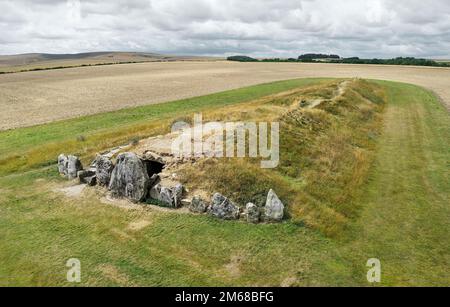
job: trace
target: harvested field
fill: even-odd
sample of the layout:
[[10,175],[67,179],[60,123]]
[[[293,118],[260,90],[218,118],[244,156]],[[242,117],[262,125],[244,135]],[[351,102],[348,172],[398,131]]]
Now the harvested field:
[[411,83],[428,88],[439,95],[448,109],[450,109],[450,69],[443,68],[328,64],[252,63],[223,62],[181,62],[128,64],[108,66],[88,67],[0,75],[0,130],[36,125],[53,121],[121,109],[128,107],[165,102],[268,82],[295,78],[318,77],[356,77],[397,81]]
[[84,66],[109,64],[128,63],[151,62],[189,61],[218,60],[216,58],[185,56],[175,56],[150,53],[128,52],[92,52],[90,53],[66,54],[43,54],[37,53],[13,55],[0,55],[0,73],[22,72],[26,71],[54,69]]

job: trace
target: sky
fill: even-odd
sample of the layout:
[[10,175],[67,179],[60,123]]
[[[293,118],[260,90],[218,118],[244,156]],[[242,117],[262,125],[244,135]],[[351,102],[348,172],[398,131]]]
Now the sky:
[[400,56],[409,56],[439,58],[450,58],[450,0],[226,0],[0,0],[0,54],[38,53],[70,53],[100,51],[134,51],[170,54],[224,56],[239,54],[261,57],[295,57],[304,53],[332,53],[347,57],[353,56],[386,58]]

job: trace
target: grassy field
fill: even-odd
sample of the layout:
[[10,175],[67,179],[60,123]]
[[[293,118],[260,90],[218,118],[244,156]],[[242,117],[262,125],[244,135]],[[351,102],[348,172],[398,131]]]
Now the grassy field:
[[450,161],[450,116],[434,95],[416,86],[387,82],[377,82],[387,93],[381,133],[376,137],[377,145],[372,167],[355,200],[360,209],[339,237],[329,237],[319,230],[289,221],[279,225],[250,225],[238,222],[221,222],[208,217],[161,211],[151,208],[129,210],[107,205],[99,200],[95,189],[90,190],[80,199],[67,198],[53,190],[67,184],[57,176],[54,164],[55,156],[61,151],[80,153],[87,162],[95,152],[134,138],[165,132],[161,125],[192,112],[241,103],[275,93],[330,81],[317,79],[279,82],[161,105],[143,107],[0,133],[0,285],[54,285],[71,286],[65,279],[67,258],[80,258],[82,265],[82,285],[151,285],[155,286],[268,285],[300,286],[305,285],[348,285],[369,286],[366,280],[366,263],[369,258],[379,258],[382,263],[382,285],[450,285],[449,270],[450,191],[448,170]]

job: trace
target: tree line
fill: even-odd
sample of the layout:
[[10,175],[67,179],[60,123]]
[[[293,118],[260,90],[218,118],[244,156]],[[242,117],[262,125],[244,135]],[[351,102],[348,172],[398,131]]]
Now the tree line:
[[363,64],[386,65],[406,65],[421,66],[444,67],[450,67],[450,63],[441,63],[433,60],[413,57],[398,57],[390,59],[379,59],[375,58],[371,59],[362,59],[358,57],[341,58],[339,55],[331,54],[323,54],[310,53],[301,55],[297,58],[274,58],[258,59],[247,56],[231,56],[226,59],[230,61],[247,62],[290,62],[313,63],[331,63],[354,64]]

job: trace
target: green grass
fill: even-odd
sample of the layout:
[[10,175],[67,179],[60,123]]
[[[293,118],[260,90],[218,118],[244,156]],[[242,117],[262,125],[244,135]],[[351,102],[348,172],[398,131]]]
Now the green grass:
[[[348,265],[354,267],[358,277],[353,279],[355,284],[363,283],[363,268],[358,270],[358,266],[368,258],[378,258],[382,261],[384,278],[383,284],[387,286],[398,285],[415,286],[419,285],[436,286],[450,286],[450,206],[450,167],[450,116],[433,94],[410,85],[379,82],[389,89],[389,105],[386,112],[384,131],[379,143],[379,152],[368,184],[365,188],[360,201],[364,209],[360,218],[348,234],[348,242],[343,242],[339,252],[341,256],[349,260]],[[343,284],[348,284],[348,280],[341,280],[336,274],[332,275]]]
[[[5,160],[0,180],[0,285],[72,286],[65,281],[67,259],[80,258],[82,265],[82,286],[93,285],[205,286],[218,285],[347,285],[370,286],[365,279],[367,259],[376,257],[382,261],[382,286],[425,285],[450,286],[449,270],[450,188],[449,184],[450,148],[450,117],[446,110],[430,92],[411,85],[387,82],[378,82],[386,89],[387,102],[382,133],[377,139],[377,152],[367,179],[356,202],[362,210],[339,239],[328,238],[318,231],[289,222],[273,225],[250,225],[239,222],[222,222],[206,217],[147,210],[128,211],[101,203],[94,190],[89,190],[88,195],[79,199],[66,198],[52,190],[66,183],[56,175],[55,167],[37,167],[50,161],[37,159],[33,169],[27,172],[11,171],[11,160]],[[122,111],[41,126],[0,133],[2,158],[33,150],[41,144],[54,144],[55,150],[62,150],[67,141],[86,134],[86,145],[92,135],[105,135],[103,131],[128,127],[169,112],[167,120],[183,113],[174,106],[157,105],[138,109]],[[178,107],[187,107],[184,111],[241,102],[272,93],[317,81],[290,81],[214,96],[218,100],[202,98],[190,100],[189,107],[178,101]],[[148,226],[138,230],[130,229],[130,223],[148,221]],[[13,142],[16,147],[11,149],[7,142]],[[227,94],[234,98],[228,102]]]

